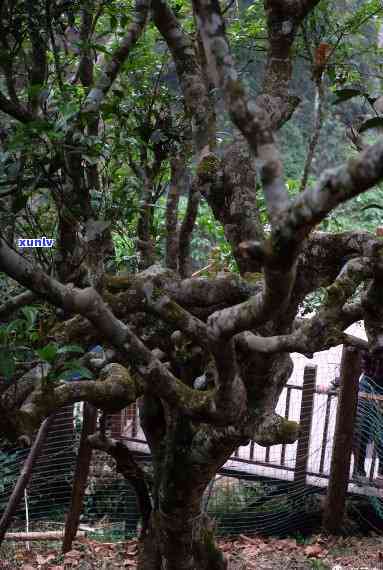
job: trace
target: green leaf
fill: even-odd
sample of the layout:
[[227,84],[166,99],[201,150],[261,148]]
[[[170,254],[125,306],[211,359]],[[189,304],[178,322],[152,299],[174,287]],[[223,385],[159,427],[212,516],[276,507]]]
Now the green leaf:
[[40,349],[37,349],[37,352],[41,359],[49,363],[53,363],[56,358],[58,351],[58,349],[56,345],[52,344],[49,344],[44,347]]
[[104,45],[96,43],[95,43],[92,45],[93,49],[94,49],[107,55],[110,55],[111,53],[111,51],[104,46]]
[[6,327],[6,331],[7,335],[14,333],[21,332],[24,327],[25,323],[20,319],[13,319]]
[[367,120],[363,122],[359,129],[358,129],[360,133],[373,128],[382,127],[383,125],[383,116],[377,116],[379,117],[374,117]]
[[0,374],[7,380],[11,379],[15,371],[15,363],[14,359],[13,354],[8,351],[0,351]]
[[21,309],[21,311],[25,317],[27,321],[28,325],[28,328],[32,328],[35,325],[36,319],[38,312],[36,308],[30,306],[26,306]]
[[75,344],[71,345],[66,345],[62,347],[59,348],[57,352],[60,354],[73,353],[84,353],[84,349],[80,346]]
[[97,165],[99,161],[99,158],[97,157],[93,157],[84,154],[83,157],[83,158],[88,164],[93,165]]
[[112,31],[116,30],[118,23],[117,17],[113,14],[110,17],[110,27]]
[[79,367],[77,368],[68,370],[64,372],[60,377],[64,380],[73,380],[73,376],[75,375],[80,377],[80,379],[93,379],[93,375],[91,371],[88,369],[84,367]]
[[364,95],[365,94],[358,89],[352,88],[346,88],[339,90],[335,91],[335,94],[337,98],[334,102],[335,105],[343,102],[355,97]]

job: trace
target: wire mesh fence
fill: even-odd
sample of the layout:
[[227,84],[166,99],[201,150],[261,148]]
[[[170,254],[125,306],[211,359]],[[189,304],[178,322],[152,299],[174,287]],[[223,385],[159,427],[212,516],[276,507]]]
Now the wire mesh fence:
[[[329,477],[338,398],[336,391],[327,389],[338,373],[339,361],[327,364],[326,390],[318,381],[324,370],[312,368],[311,375],[303,372],[307,361],[302,357],[295,369],[295,373],[281,393],[276,410],[280,415],[299,422],[304,428],[297,443],[262,447],[253,442],[238,448],[206,490],[202,506],[216,521],[218,535],[227,535],[263,533],[282,536],[293,533],[308,532],[318,527]],[[81,430],[81,404],[67,407],[58,412],[10,530],[14,532],[32,532],[63,531],[70,504],[72,485]],[[94,451],[79,528],[101,541],[122,540],[136,535],[140,524],[134,492],[125,479],[117,473],[112,459],[104,452]],[[359,396],[357,432],[366,452],[363,461],[366,477],[362,480],[354,480],[352,476],[355,460],[353,455],[350,467],[349,493],[365,495],[378,520],[383,520],[383,505],[381,492],[376,483],[380,464],[383,421],[381,404],[376,387],[364,385],[367,397]],[[150,462],[149,451],[139,421],[139,413],[135,405],[113,417],[108,429],[111,436],[122,438],[137,455],[137,460]],[[0,512],[2,512],[24,463],[28,450],[7,447],[0,450]],[[344,525],[352,527],[350,520],[346,517]],[[361,506],[351,502],[353,510]]]

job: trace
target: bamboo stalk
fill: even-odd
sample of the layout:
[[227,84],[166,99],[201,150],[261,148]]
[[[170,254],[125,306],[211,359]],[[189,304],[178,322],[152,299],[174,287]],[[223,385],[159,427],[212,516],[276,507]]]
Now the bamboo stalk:
[[[41,541],[58,540],[62,540],[64,536],[64,530],[60,531],[53,531],[31,532],[9,532],[4,535],[4,540],[15,541]],[[77,531],[77,538],[86,536],[86,533],[83,531]]]
[[191,275],[191,277],[195,277],[212,267],[214,264],[215,263],[211,263],[206,266],[195,272]]

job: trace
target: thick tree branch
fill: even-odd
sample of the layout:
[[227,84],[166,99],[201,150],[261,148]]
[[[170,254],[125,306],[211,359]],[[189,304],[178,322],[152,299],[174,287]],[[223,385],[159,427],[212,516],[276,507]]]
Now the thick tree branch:
[[298,423],[274,413],[269,413],[261,424],[257,428],[253,436],[254,441],[259,445],[264,446],[283,444],[291,444],[296,441],[300,434],[300,427]]
[[380,241],[373,250],[372,279],[362,296],[362,305],[365,328],[370,345],[372,354],[383,354],[383,243]]
[[101,433],[95,433],[88,438],[92,448],[104,451],[110,455],[116,462],[116,468],[133,487],[136,493],[137,504],[139,512],[142,517],[142,526],[141,535],[145,534],[148,527],[150,515],[152,511],[151,502],[147,484],[150,480],[150,476],[140,467],[134,459],[127,445],[122,442],[107,437],[103,437]]
[[324,85],[323,84],[322,77],[317,81],[314,105],[314,118],[313,133],[309,145],[300,186],[300,191],[304,191],[306,187],[315,151],[318,143],[323,120]]
[[81,53],[81,57],[78,71],[81,83],[86,87],[90,87],[93,83],[93,65],[92,50],[90,46],[91,35],[93,27],[93,13],[95,9],[94,0],[87,0],[82,2],[80,36],[81,48],[80,46]]
[[259,272],[261,268],[259,260],[256,261],[245,255],[240,246],[242,242],[256,240],[261,241],[264,237],[262,226],[260,222],[256,191],[256,171],[254,158],[244,138],[240,136],[234,143],[227,146],[220,161],[211,153],[204,157],[200,162],[198,170],[199,174],[198,179],[201,192],[208,202],[216,219],[223,225],[226,238],[230,244],[235,258],[242,275],[248,272]]
[[217,312],[210,316],[208,322],[211,333],[214,337],[230,338],[233,335],[245,330],[256,328],[266,323],[285,310],[289,301],[294,283],[296,271],[296,262],[294,261],[287,267],[282,265],[281,260],[279,265],[271,259],[270,265],[265,265],[264,272],[264,281],[263,290],[247,301],[238,305],[227,308]]
[[345,335],[344,328],[350,324],[348,311],[343,312],[343,306],[363,280],[368,279],[371,275],[370,258],[357,258],[349,261],[343,269],[336,280],[326,289],[326,300],[315,316],[309,319],[302,319],[291,334],[287,334],[267,337],[257,336],[249,331],[239,336],[237,341],[243,350],[256,351],[269,354],[281,352],[287,352],[312,353],[345,343],[350,344],[355,344],[355,340],[349,335]]
[[329,212],[339,205],[371,188],[383,178],[383,137],[356,157],[351,159],[344,165],[324,172],[315,188],[307,189],[298,195],[287,209],[281,216],[276,233],[276,238],[282,244],[288,244],[292,248],[297,248],[315,225],[322,221]]
[[298,0],[293,2],[283,2],[272,0],[266,0],[265,9],[267,18],[268,44],[266,67],[263,83],[262,94],[257,97],[256,101],[258,106],[262,108],[268,113],[272,129],[278,128],[290,118],[299,102],[299,97],[290,94],[289,90],[292,73],[292,60],[293,56],[292,49],[299,25],[304,17],[315,7],[319,0],[309,1],[305,3]]
[[209,342],[206,325],[197,318],[193,316],[174,301],[163,291],[157,289],[149,282],[144,285],[147,307],[156,314],[160,315],[164,320],[173,324],[175,328],[180,330],[185,333],[188,337],[192,339],[198,344],[208,348]]
[[166,41],[176,66],[177,75],[179,79],[186,104],[191,116],[194,141],[198,152],[210,147],[211,137],[211,118],[209,113],[210,103],[205,81],[193,44],[190,38],[185,32],[165,0],[158,0],[152,4],[154,22],[159,31]]
[[151,228],[152,224],[153,208],[153,194],[152,181],[148,173],[145,172],[143,176],[143,183],[142,194],[140,200],[140,204],[139,215],[137,225],[137,248],[139,256],[139,268],[142,270],[146,269],[153,265],[155,261],[155,255],[154,246]]
[[95,86],[91,90],[88,95],[82,109],[83,113],[93,113],[98,111],[105,97],[119,73],[122,65],[130,53],[133,47],[137,42],[145,27],[149,14],[150,0],[136,0],[135,9],[135,15],[126,35],[118,47],[113,53],[110,58],[101,71],[100,77],[97,81]]
[[190,246],[195,223],[197,218],[200,199],[200,193],[196,179],[190,185],[186,212],[179,233],[179,271],[182,278],[190,277],[191,273]]
[[326,172],[315,189],[308,189],[296,197],[292,205],[279,215],[279,220],[272,230],[272,242],[265,245],[271,248],[271,253],[267,256],[267,249],[262,249],[265,255],[264,282],[264,291],[243,304],[223,310],[210,317],[209,322],[214,334],[227,336],[256,327],[273,318],[280,311],[280,307],[286,307],[291,295],[295,280],[297,255],[304,245],[304,240],[310,231],[325,215],[339,204],[366,190],[383,177],[383,138],[356,158],[349,161],[346,165]]
[[55,382],[50,380],[54,386],[46,386],[42,381],[38,384],[15,414],[15,422],[19,433],[31,433],[39,424],[41,420],[64,405],[82,401],[86,401],[98,408],[112,412],[119,411],[134,402],[143,392],[143,387],[135,377],[130,374],[128,370],[117,364],[112,364],[105,367],[99,381],[73,381],[62,383],[55,387]]
[[7,98],[0,92],[0,110],[5,113],[21,122],[22,123],[26,124],[33,120],[33,116],[22,104],[18,104],[12,101]]
[[221,15],[218,0],[194,0],[194,4],[199,28],[207,57],[210,76],[215,85],[223,89],[227,106],[233,121],[245,137],[253,151],[263,163],[261,174],[266,202],[272,223],[287,206],[289,201],[286,188],[282,176],[282,166],[277,149],[275,145],[268,114],[254,102],[250,100],[236,72],[225,34],[225,26]]
[[151,281],[156,289],[161,289],[175,302],[193,314],[194,307],[214,310],[217,305],[225,304],[229,305],[239,303],[246,300],[252,295],[261,289],[261,284],[256,280],[242,278],[236,274],[229,274],[211,279],[197,278],[189,278],[182,280],[178,280],[176,274],[168,270],[161,269],[157,265],[141,273],[121,276],[106,275],[104,297],[118,317],[126,317],[129,313],[145,310],[145,295],[144,286],[147,281]]
[[36,3],[32,0],[27,0],[26,5],[29,37],[32,48],[32,63],[30,73],[30,87],[32,88],[30,96],[31,109],[36,114],[40,100],[40,93],[46,80],[48,71],[47,48],[46,42],[41,31],[39,20],[40,16],[37,9]]
[[99,332],[124,355],[143,379],[146,389],[155,393],[187,416],[226,423],[227,419],[223,410],[218,408],[214,400],[214,395],[208,392],[202,393],[194,390],[183,384],[178,380],[172,374],[133,333],[130,327],[119,321],[109,309],[97,292],[91,288],[80,290],[70,286],[65,286],[47,275],[40,269],[34,267],[7,246],[5,242],[0,239],[0,268],[17,281],[54,304],[71,313],[78,313],[89,319]]
[[8,300],[7,302],[0,306],[0,320],[5,319],[18,309],[33,302],[37,298],[35,294],[30,291],[26,291]]
[[170,160],[171,172],[171,177],[170,186],[167,198],[166,209],[166,243],[165,262],[166,266],[175,271],[178,271],[178,238],[178,206],[181,193],[183,189],[183,185],[185,173],[185,156],[179,154]]

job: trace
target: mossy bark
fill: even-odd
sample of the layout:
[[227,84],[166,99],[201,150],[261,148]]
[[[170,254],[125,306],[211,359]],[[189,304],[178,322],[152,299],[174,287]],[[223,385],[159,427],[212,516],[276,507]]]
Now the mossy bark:
[[180,516],[165,516],[157,511],[152,514],[151,523],[146,534],[140,538],[139,545],[138,570],[227,570],[227,562],[223,554],[217,547],[214,536],[214,525],[207,515],[202,513],[194,519],[190,520],[186,512],[184,517]]

